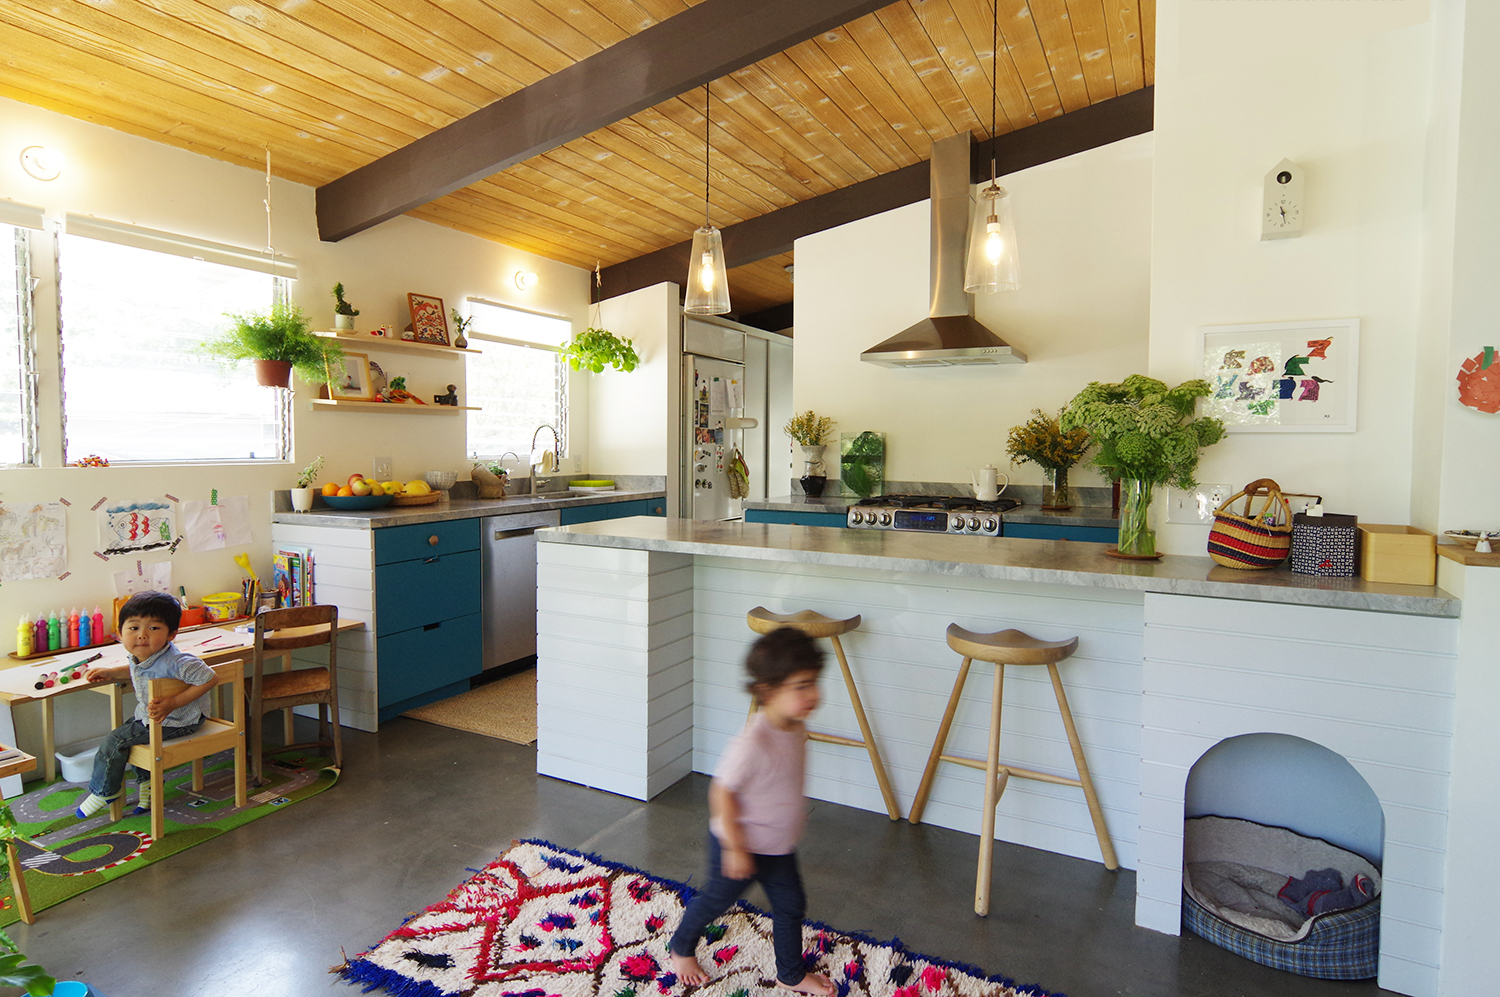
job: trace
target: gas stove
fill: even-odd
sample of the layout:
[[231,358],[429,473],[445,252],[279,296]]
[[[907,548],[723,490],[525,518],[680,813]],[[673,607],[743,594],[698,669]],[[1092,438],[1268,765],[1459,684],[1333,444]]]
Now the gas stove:
[[897,530],[972,536],[999,537],[1003,532],[1003,513],[1020,505],[1019,501],[1003,497],[988,502],[961,496],[905,495],[897,494],[863,499],[847,511],[847,526],[858,529]]

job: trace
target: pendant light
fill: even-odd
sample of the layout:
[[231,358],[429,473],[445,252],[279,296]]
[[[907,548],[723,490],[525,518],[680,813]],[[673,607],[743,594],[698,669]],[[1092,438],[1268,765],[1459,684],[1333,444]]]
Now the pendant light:
[[721,234],[709,221],[709,153],[710,149],[709,128],[709,89],[705,83],[705,224],[695,231],[691,248],[688,279],[683,310],[689,314],[706,315],[721,315],[730,312],[730,304]]
[[998,42],[998,0],[996,0],[992,47],[992,108],[990,138],[991,148],[991,182],[979,191],[971,219],[964,288],[968,293],[986,293],[1019,289],[1018,257],[1011,199],[1008,193],[997,181],[995,146],[997,138]]

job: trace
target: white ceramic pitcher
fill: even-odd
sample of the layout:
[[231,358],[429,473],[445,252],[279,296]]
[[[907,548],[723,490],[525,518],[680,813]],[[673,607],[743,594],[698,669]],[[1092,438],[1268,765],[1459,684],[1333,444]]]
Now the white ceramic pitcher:
[[[995,501],[1008,485],[1008,476],[992,465],[986,465],[976,471],[970,468],[975,497],[980,501]],[[998,479],[1005,478],[1003,483]]]

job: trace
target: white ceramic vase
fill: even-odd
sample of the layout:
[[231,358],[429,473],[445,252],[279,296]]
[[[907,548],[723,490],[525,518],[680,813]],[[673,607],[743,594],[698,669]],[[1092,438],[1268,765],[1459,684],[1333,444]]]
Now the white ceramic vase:
[[315,492],[314,488],[308,487],[306,488],[294,488],[290,489],[293,510],[299,512],[307,512],[311,510]]
[[342,314],[335,314],[334,327],[335,331],[353,331],[355,327],[354,322],[355,316]]

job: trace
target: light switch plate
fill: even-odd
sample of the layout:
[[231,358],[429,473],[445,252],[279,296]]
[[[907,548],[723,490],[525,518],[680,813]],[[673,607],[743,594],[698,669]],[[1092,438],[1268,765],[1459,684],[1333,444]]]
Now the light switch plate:
[[1167,489],[1167,522],[1190,525],[1212,525],[1214,511],[1238,490],[1231,485],[1202,483],[1193,492],[1171,488]]

